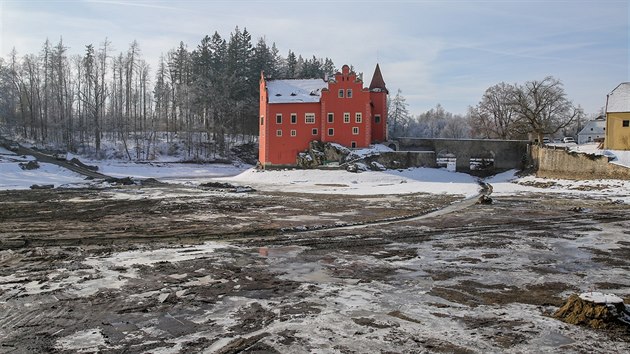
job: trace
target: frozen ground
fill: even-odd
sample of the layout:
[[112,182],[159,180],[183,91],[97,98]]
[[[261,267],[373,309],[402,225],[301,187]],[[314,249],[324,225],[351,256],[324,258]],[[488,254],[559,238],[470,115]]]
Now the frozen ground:
[[[34,191],[15,199],[20,207],[0,204],[4,226],[0,226],[1,246],[13,235],[31,244],[0,251],[0,334],[3,352],[39,352],[222,353],[243,352],[290,353],[439,352],[480,353],[497,352],[602,353],[630,351],[630,333],[625,329],[595,330],[565,324],[549,316],[572,293],[602,291],[630,301],[630,244],[627,240],[629,206],[594,197],[538,193],[497,197],[492,205],[469,206],[435,217],[406,219],[382,224],[345,227],[351,209],[368,218],[407,210],[394,197],[371,197],[253,193],[246,197],[212,192],[153,187],[148,189],[144,199],[109,199],[103,190],[81,198],[70,190],[56,195],[59,213],[46,220],[38,197],[55,191]],[[226,230],[226,218],[232,225],[252,223],[242,219],[244,212],[278,227],[272,232],[248,233],[232,239],[219,232],[212,237],[229,241],[204,241],[215,229]],[[307,214],[324,218],[338,227],[300,231],[309,221],[301,217]],[[91,225],[84,213],[101,205],[99,222]],[[147,229],[137,222],[136,206],[145,208]],[[199,232],[193,235],[191,214],[207,216],[197,223]],[[181,238],[161,238],[173,230]],[[54,225],[54,232],[45,234],[46,225]],[[373,209],[381,203],[388,203],[388,209]],[[260,216],[249,212],[262,207]],[[337,209],[341,201],[351,207]]]
[[[570,294],[603,292],[630,301],[629,183],[615,180],[581,182],[514,176],[513,170],[487,180],[492,186],[493,205],[478,205],[460,200],[477,194],[480,188],[475,178],[442,170],[418,169],[380,172],[296,171],[256,172],[245,167],[217,166],[205,167],[170,164],[158,167],[144,164],[122,165],[114,163],[101,167],[118,176],[154,177],[171,183],[146,186],[102,186],[98,189],[65,189],[22,191],[0,178],[0,352],[211,353],[363,353],[368,352],[525,353],[605,353],[630,351],[630,333],[626,327],[597,330],[566,324],[549,316]],[[219,176],[221,181],[255,186],[256,192],[239,194],[200,185]],[[19,157],[0,150],[0,175],[24,180],[28,175],[12,168]],[[28,182],[45,183],[48,177],[42,174]]]

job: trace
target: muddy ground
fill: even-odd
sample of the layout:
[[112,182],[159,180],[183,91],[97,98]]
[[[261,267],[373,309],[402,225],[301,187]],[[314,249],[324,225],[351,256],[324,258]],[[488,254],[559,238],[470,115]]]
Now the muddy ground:
[[630,331],[621,325],[608,330],[595,330],[566,324],[549,316],[572,293],[593,290],[615,293],[630,303],[630,206],[603,199],[578,199],[570,196],[537,194],[495,198],[491,206],[460,202],[447,213],[436,212],[460,198],[434,195],[382,196],[345,196],[255,192],[238,193],[206,188],[156,185],[98,189],[0,192],[0,352],[15,353],[47,352],[216,353],[360,353],[615,352],[630,351]]

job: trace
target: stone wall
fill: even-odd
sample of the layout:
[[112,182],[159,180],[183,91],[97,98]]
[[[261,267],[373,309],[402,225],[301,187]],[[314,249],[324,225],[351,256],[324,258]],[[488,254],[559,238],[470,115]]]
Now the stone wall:
[[630,180],[630,168],[610,163],[608,157],[604,156],[589,155],[584,153],[570,152],[562,148],[531,146],[531,153],[532,160],[538,177],[570,179],[619,179]]
[[394,151],[390,152],[382,152],[378,155],[365,158],[364,160],[366,163],[377,162],[389,169],[393,169],[415,167],[436,167],[436,162],[435,153],[431,151]]
[[491,159],[495,162],[493,168],[498,171],[512,169],[522,169],[525,158],[527,158],[529,141],[523,140],[504,140],[482,139],[444,139],[406,138],[405,137],[397,139],[400,151],[435,151],[436,158],[445,157],[456,158],[456,171],[469,172],[471,168],[471,159]]

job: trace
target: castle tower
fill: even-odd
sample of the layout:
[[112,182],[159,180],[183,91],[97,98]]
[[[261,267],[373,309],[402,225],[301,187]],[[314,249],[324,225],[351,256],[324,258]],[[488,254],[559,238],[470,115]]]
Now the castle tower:
[[372,111],[371,138],[373,143],[379,143],[387,140],[387,99],[388,91],[382,76],[379,65],[377,63],[369,88]]

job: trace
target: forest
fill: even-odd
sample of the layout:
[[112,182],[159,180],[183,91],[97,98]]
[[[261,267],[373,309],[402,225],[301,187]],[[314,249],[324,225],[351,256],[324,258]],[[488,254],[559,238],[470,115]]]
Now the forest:
[[[97,45],[87,44],[82,54],[71,54],[61,39],[55,44],[46,39],[39,53],[22,55],[13,50],[7,58],[0,58],[0,135],[54,150],[68,151],[96,158],[116,158],[132,160],[153,160],[160,155],[176,155],[190,161],[207,161],[229,157],[234,145],[257,142],[259,83],[261,72],[269,79],[292,79],[323,78],[338,71],[330,58],[306,57],[289,50],[286,57],[280,54],[274,42],[270,46],[262,36],[254,44],[248,30],[237,27],[224,39],[218,32],[203,37],[193,50],[182,42],[160,58],[154,71],[143,56],[140,44],[134,40],[125,51],[116,53],[111,42],[105,39]],[[432,138],[472,138],[527,139],[560,134],[564,136],[576,135],[584,119],[584,112],[567,98],[561,80],[551,77],[519,84],[499,83],[487,89],[478,104],[470,107],[465,116],[446,111],[440,104],[416,116],[409,113],[406,101],[400,90],[390,94],[388,105],[389,139],[405,136]]]
[[14,49],[7,58],[0,58],[0,134],[32,143],[38,146],[80,153],[97,158],[104,158],[103,142],[114,142],[118,157],[133,160],[152,160],[157,153],[161,142],[166,141],[169,150],[176,150],[188,160],[205,160],[227,155],[235,142],[254,142],[258,133],[257,125],[259,80],[262,71],[270,79],[301,78],[320,78],[337,71],[331,58],[306,58],[289,50],[286,57],[282,56],[273,42],[270,46],[262,36],[254,44],[248,30],[237,28],[224,39],[218,32],[203,37],[193,50],[182,42],[159,59],[157,68],[153,69],[143,57],[140,44],[134,40],[124,52],[114,52],[112,43],[106,39],[97,45],[87,44],[82,54],[72,55],[61,39],[55,44],[46,39],[39,53],[19,55]]

